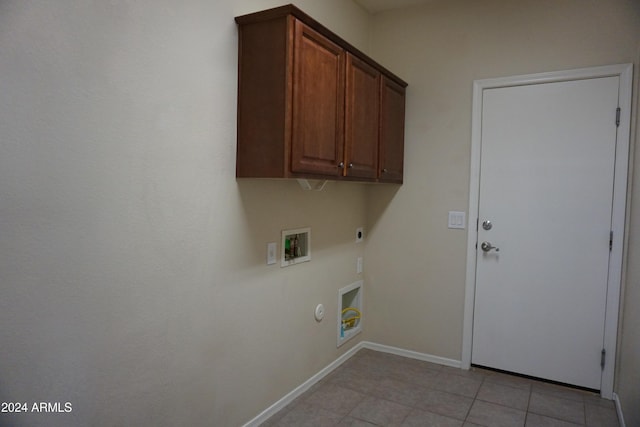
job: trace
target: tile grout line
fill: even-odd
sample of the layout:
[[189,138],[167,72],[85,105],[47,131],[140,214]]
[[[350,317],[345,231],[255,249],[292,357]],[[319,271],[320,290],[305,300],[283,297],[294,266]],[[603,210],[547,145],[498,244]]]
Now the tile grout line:
[[475,394],[463,421],[465,423],[467,422],[471,411],[473,407],[476,402],[479,391],[486,380],[486,375],[483,374],[482,379],[478,388],[475,393]]
[[524,427],[526,427],[527,422],[529,418],[529,414],[532,413],[528,410],[530,409],[531,401],[533,393],[533,388],[532,384],[529,384],[528,391],[529,389],[529,392],[526,410],[525,418],[525,422]]

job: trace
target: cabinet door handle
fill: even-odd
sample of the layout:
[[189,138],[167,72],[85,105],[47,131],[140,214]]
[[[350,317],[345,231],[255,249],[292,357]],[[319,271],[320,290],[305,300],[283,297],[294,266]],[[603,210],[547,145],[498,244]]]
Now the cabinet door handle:
[[385,168],[381,171],[384,173],[387,173],[387,168]]
[[348,167],[351,168],[353,168],[353,163],[349,163]]
[[344,167],[344,162],[340,162],[338,165],[338,168],[343,169]]

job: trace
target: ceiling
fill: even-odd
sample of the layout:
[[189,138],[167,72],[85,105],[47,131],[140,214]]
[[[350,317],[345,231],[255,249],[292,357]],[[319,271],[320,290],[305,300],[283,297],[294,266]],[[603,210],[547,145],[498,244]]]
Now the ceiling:
[[355,2],[359,4],[364,8],[370,12],[373,13],[379,12],[384,10],[395,9],[413,5],[429,3],[435,0],[355,0]]

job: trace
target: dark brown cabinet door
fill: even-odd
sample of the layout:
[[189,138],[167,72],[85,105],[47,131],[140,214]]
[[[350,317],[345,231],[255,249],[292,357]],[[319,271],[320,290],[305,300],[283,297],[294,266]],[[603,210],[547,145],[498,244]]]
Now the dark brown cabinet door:
[[296,19],[294,35],[293,103],[292,116],[291,171],[295,173],[306,173],[328,175],[341,175],[342,171],[344,136],[344,69],[345,53],[343,49]]
[[293,5],[279,7],[236,17],[239,32],[238,57],[238,114],[236,172],[237,178],[302,178],[402,183],[404,95],[405,82]]
[[403,175],[404,133],[405,97],[405,88],[399,85],[393,81],[383,76],[381,80],[380,136],[380,147],[379,180],[382,182],[389,182],[402,183]]
[[378,160],[379,113],[380,99],[380,72],[363,61],[347,53],[347,59],[345,135],[345,176],[368,178],[377,178]]

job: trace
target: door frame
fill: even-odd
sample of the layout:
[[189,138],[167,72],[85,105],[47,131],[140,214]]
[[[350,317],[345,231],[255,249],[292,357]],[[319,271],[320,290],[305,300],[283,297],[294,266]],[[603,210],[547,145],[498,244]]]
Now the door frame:
[[[483,97],[484,90],[498,88],[547,83],[617,76],[620,80],[619,92],[620,122],[617,129],[613,197],[612,223],[613,241],[609,264],[604,336],[604,348],[606,352],[606,362],[602,373],[601,396],[612,400],[614,381],[622,273],[624,255],[625,221],[627,197],[631,111],[633,64],[618,64],[614,65],[478,80],[473,82],[472,127],[467,253],[462,353],[461,367],[468,370],[471,366],[474,308],[476,284],[476,251],[480,180],[481,129]],[[612,121],[616,113],[612,112]]]

